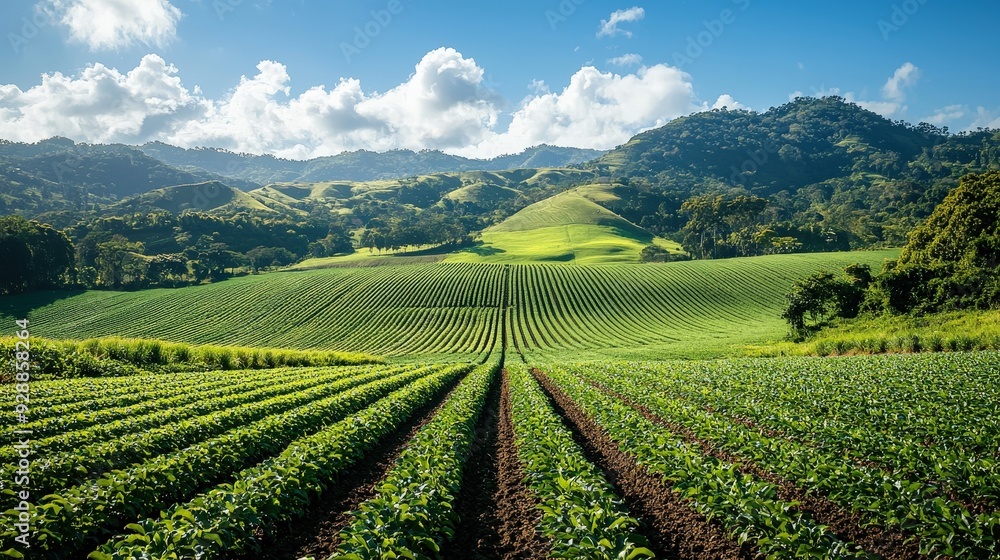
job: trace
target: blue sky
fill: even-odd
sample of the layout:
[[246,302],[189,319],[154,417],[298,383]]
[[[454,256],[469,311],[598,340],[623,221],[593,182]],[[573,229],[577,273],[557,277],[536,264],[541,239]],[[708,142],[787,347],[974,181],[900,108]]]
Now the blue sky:
[[954,130],[1000,126],[996,31],[1000,16],[1000,1],[846,0],[834,2],[759,0],[651,1],[559,0],[488,2],[405,0],[17,0],[0,3],[0,27],[6,39],[0,50],[0,137],[27,142],[58,134],[80,141],[139,143],[154,139],[190,147],[203,145],[301,158],[357,149],[430,148],[485,158],[543,143],[607,149],[626,141],[631,135],[688,113],[719,106],[765,110],[798,95],[838,94],[893,119],[931,122]]

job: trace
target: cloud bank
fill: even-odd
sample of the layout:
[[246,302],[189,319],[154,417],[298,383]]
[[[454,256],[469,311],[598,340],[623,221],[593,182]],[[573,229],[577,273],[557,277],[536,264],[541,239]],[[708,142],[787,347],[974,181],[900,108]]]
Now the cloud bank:
[[661,125],[674,118],[713,107],[743,108],[731,96],[723,95],[712,105],[697,99],[689,74],[667,65],[643,66],[631,73],[618,74],[587,66],[578,69],[561,90],[537,81],[530,94],[509,111],[505,100],[489,88],[482,66],[454,49],[441,47],[424,55],[406,81],[385,92],[367,92],[356,78],[342,78],[331,87],[316,85],[293,97],[287,66],[275,61],[261,61],[254,76],[245,76],[224,96],[213,100],[183,83],[178,69],[156,54],[145,55],[136,67],[125,72],[97,63],[72,76],[59,73],[43,75],[41,83],[23,91],[14,85],[0,85],[0,138],[31,142],[57,135],[92,143],[140,143],[157,140],[185,147],[207,146],[300,159],[334,154],[349,150],[434,149],[475,157],[493,157],[543,143],[610,150],[638,132]]

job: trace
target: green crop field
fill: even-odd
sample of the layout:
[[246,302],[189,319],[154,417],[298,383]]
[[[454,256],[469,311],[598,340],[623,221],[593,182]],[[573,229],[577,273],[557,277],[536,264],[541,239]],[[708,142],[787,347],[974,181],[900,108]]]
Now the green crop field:
[[[197,373],[34,382],[33,417],[19,428],[33,431],[32,503],[4,492],[0,534],[8,557],[121,559],[162,558],[700,558],[996,558],[1000,552],[1000,477],[996,455],[1000,431],[1000,353],[824,358],[786,358],[640,362],[520,362],[515,352],[505,367],[502,348],[479,365],[375,365]],[[0,488],[8,490],[17,476],[18,447],[6,440]],[[25,533],[33,545],[28,556],[11,546]],[[13,386],[3,385],[2,396],[13,401]]]
[[3,321],[29,315],[36,326],[35,333],[48,338],[139,337],[190,343],[353,351],[392,356],[479,356],[488,352],[499,333],[501,313],[506,307],[509,343],[521,353],[551,355],[594,351],[623,356],[660,355],[677,356],[726,354],[738,346],[782,339],[787,329],[778,314],[793,280],[821,269],[836,270],[858,260],[878,268],[894,251],[877,252],[783,255],[728,260],[679,262],[660,265],[610,265],[579,267],[534,265],[438,264],[328,269],[249,276],[205,286],[132,292],[39,293],[0,300]]
[[[835,270],[855,261],[877,266],[896,251],[879,252],[787,255],[713,261],[594,265],[450,263],[324,269],[250,276],[198,287],[136,292],[39,293],[1,299],[6,322],[29,316],[37,360],[81,353],[130,366],[103,370],[108,377],[32,380],[30,408],[0,416],[2,435],[0,552],[14,558],[148,559],[587,558],[1000,558],[1000,352],[836,357],[717,358],[759,348],[783,337],[786,327],[778,316],[791,282],[820,269]],[[22,440],[14,428],[30,434],[30,500],[17,496]],[[22,387],[0,384],[1,398],[13,403]]]

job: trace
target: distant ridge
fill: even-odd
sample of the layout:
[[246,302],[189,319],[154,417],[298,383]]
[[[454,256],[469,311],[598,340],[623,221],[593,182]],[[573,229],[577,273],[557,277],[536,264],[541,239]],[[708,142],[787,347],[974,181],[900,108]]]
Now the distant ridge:
[[222,149],[208,148],[185,149],[158,142],[153,142],[137,147],[147,154],[181,169],[201,169],[224,177],[241,179],[261,184],[289,182],[364,181],[399,178],[443,172],[478,171],[496,171],[525,168],[558,167],[585,163],[604,155],[603,151],[542,145],[527,149],[523,152],[489,159],[472,159],[448,154],[435,150],[395,150],[380,152],[361,150],[307,160],[287,160],[268,155],[241,154]]

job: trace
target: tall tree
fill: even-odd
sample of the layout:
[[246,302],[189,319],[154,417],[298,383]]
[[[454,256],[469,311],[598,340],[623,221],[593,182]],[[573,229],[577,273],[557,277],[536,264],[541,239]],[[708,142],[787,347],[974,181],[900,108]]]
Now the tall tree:
[[15,293],[38,289],[55,288],[71,282],[75,276],[74,261],[75,248],[67,236],[48,225],[26,220],[17,216],[0,217],[0,261],[3,265],[0,275],[0,293]]
[[98,273],[98,284],[107,287],[114,289],[125,287],[126,283],[132,285],[141,284],[144,276],[145,271],[138,257],[144,253],[144,244],[136,242],[131,242],[125,237],[121,235],[115,235],[108,241],[97,245],[97,255],[95,261]]

